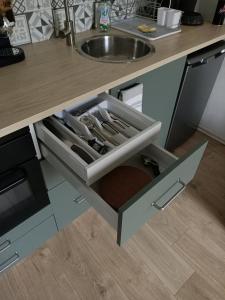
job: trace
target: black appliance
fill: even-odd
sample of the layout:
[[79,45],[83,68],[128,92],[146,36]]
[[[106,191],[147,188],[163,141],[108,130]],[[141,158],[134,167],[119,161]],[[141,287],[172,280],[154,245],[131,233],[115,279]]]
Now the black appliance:
[[[182,25],[187,25],[191,26],[202,25],[204,21],[202,16],[200,13],[194,12],[197,2],[197,0],[172,0],[171,3],[171,8],[177,9],[183,11],[183,14],[181,20]],[[162,6],[169,6],[170,2],[170,0],[163,0]]]
[[215,44],[198,51],[188,56],[176,104],[166,143],[166,149],[172,150],[186,141],[196,130],[200,122],[213,87],[220,69],[225,56],[225,41],[221,41]]
[[[172,8],[184,11],[194,11],[196,6],[197,0],[172,0],[171,2],[171,6]],[[166,6],[168,7],[170,3],[170,0],[163,0],[162,5],[162,6]]]
[[50,204],[41,170],[39,161],[38,161],[31,136],[28,127],[0,139],[0,235],[4,234],[46,206]]
[[15,23],[15,19],[12,10],[9,10],[4,17],[0,15],[0,67],[6,66],[12,64],[25,60],[25,56],[24,52],[21,48],[17,47],[12,47],[10,43],[10,41],[8,35],[12,28],[10,24],[14,24]]
[[201,14],[196,12],[187,11],[183,13],[181,20],[182,25],[187,25],[191,26],[202,25],[204,22],[204,20]]

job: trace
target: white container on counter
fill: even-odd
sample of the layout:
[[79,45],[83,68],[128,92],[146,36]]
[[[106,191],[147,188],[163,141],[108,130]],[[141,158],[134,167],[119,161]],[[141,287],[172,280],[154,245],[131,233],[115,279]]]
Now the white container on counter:
[[182,15],[182,11],[173,9],[169,9],[168,11],[167,9],[166,16],[166,27],[171,28],[177,28],[180,24],[181,17]]
[[166,25],[167,11],[170,9],[166,7],[160,7],[159,9],[158,7],[157,16],[157,24],[161,26],[165,26]]

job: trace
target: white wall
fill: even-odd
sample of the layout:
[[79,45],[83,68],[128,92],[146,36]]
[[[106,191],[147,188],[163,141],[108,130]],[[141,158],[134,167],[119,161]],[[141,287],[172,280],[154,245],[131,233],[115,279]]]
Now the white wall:
[[203,16],[206,21],[212,22],[215,12],[217,6],[218,0],[198,0],[198,2],[196,6],[196,8],[198,8],[200,12]]
[[[199,127],[213,136],[225,142],[225,61],[224,61],[213,89],[206,108],[202,119]],[[198,3],[195,9],[199,10],[207,21],[212,21],[215,11],[217,3],[217,0],[198,0]]]

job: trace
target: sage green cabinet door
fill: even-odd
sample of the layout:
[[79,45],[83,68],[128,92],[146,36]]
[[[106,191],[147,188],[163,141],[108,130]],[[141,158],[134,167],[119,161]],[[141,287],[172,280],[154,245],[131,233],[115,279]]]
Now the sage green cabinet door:
[[65,182],[48,192],[51,203],[55,217],[58,229],[61,229],[70,223],[78,217],[83,213],[89,208],[89,205],[85,198],[82,196],[80,194],[71,184],[66,181]]
[[51,216],[43,222],[28,232],[23,236],[11,244],[0,253],[0,274],[1,274],[10,267],[16,264],[20,260],[25,257],[29,255],[36,249],[41,246],[46,241],[54,235],[57,231],[55,220],[53,216]]
[[143,102],[143,113],[158,121],[162,122],[159,145],[164,147],[168,133],[178,93],[179,88],[181,81],[186,59],[186,56],[173,62],[167,64],[161,67],[113,89],[109,92],[114,96],[117,97],[120,90],[133,84],[138,83],[143,83],[144,87]]
[[46,187],[48,191],[54,188],[65,181],[65,179],[61,174],[56,171],[54,167],[49,164],[46,160],[42,160],[41,162],[41,166],[43,175],[45,181]]
[[52,215],[52,209],[51,205],[48,205],[38,212],[20,224],[18,225],[10,231],[0,237],[0,254],[7,248],[9,248],[13,242],[20,238],[33,228],[38,225]]
[[57,229],[55,221],[54,216],[52,216],[34,228],[24,236],[15,243],[15,247],[21,258],[25,257],[30,254],[36,249],[41,246],[50,238],[54,236],[57,232]]
[[140,197],[139,193],[135,196],[125,205],[119,209],[119,214],[117,239],[117,243],[120,245],[126,241],[156,213],[165,209],[184,189],[193,178],[198,168],[208,142],[204,142],[193,149],[193,150],[174,162],[169,168],[162,173],[157,178],[144,188],[145,192]]

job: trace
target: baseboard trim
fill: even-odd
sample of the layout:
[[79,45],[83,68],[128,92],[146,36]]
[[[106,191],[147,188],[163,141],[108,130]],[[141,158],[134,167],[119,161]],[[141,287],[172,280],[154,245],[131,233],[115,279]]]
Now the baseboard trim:
[[198,130],[199,131],[205,134],[219,142],[225,145],[225,141],[216,136],[210,132],[204,129],[199,127]]

